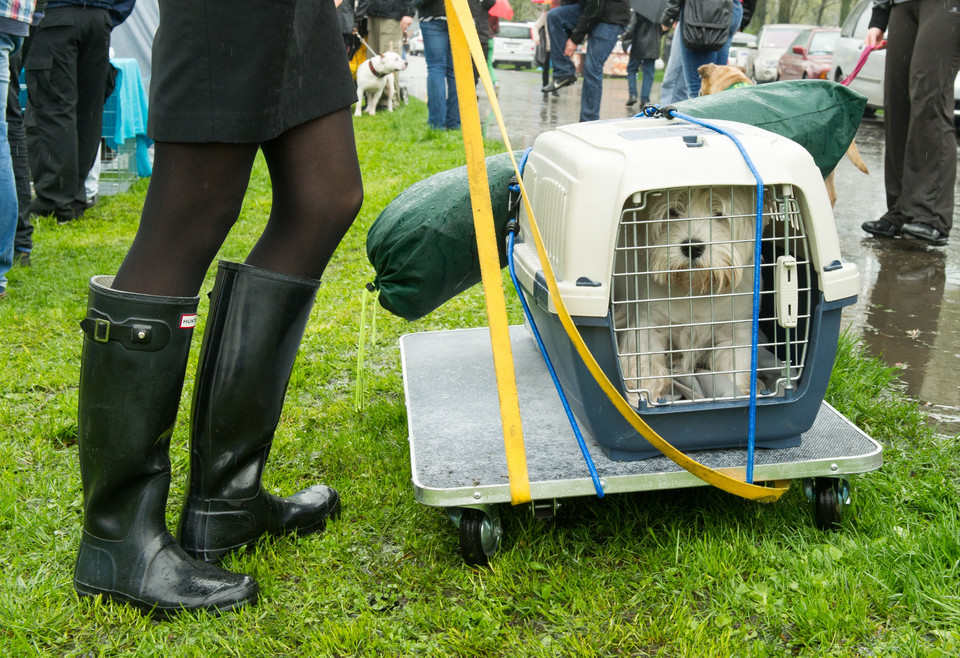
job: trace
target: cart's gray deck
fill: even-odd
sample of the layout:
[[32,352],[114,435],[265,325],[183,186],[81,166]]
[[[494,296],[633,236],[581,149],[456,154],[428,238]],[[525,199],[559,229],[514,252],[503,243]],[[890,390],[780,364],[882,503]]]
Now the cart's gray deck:
[[[488,328],[409,334],[400,339],[414,487],[418,502],[442,507],[510,502],[510,497],[497,391]],[[595,495],[592,480],[545,365],[528,330],[522,326],[510,327],[531,489],[533,499]],[[803,435],[800,447],[778,450],[757,450],[755,458],[754,480],[790,479],[864,472],[878,468],[882,464],[881,446],[824,402],[812,428]],[[611,461],[604,454],[587,431],[582,432],[607,493],[688,487],[706,484],[664,457],[628,462]],[[746,462],[746,450],[713,450],[693,452],[692,457],[712,468],[743,472]]]

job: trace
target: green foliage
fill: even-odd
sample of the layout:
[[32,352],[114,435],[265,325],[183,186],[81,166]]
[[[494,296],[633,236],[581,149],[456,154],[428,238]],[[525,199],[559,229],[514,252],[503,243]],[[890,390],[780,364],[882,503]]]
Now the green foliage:
[[[0,397],[0,649],[1,655],[234,656],[524,655],[537,656],[952,656],[960,651],[960,489],[956,443],[932,433],[917,407],[897,397],[892,371],[864,355],[851,337],[842,339],[829,398],[840,410],[886,446],[882,470],[853,478],[854,508],[837,533],[823,534],[812,526],[808,503],[797,485],[776,505],[756,505],[707,488],[565,500],[561,516],[551,522],[534,520],[526,508],[504,509],[506,544],[487,569],[469,568],[459,559],[457,535],[443,511],[414,502],[397,338],[407,332],[484,325],[486,312],[478,286],[413,324],[382,313],[377,316],[377,342],[366,347],[366,404],[359,414],[352,404],[361,290],[374,277],[363,250],[366,230],[383,207],[401,190],[429,174],[463,164],[461,134],[427,130],[424,104],[414,101],[399,111],[354,121],[365,186],[364,208],[328,268],[293,376],[265,481],[269,489],[288,494],[318,480],[336,486],[345,500],[344,515],[320,536],[263,540],[255,549],[228,557],[225,567],[255,575],[264,591],[261,605],[219,618],[194,614],[157,624],[126,608],[77,598],[70,582],[80,530],[82,497],[76,455],[77,380],[81,340],[77,325],[84,312],[88,276],[115,272],[135,232],[147,181],[123,195],[105,199],[81,221],[63,227],[41,220],[35,235],[34,266],[11,271],[10,295],[0,305],[3,387]],[[239,222],[219,256],[242,260],[262,228],[269,210],[270,187],[264,164],[258,161]],[[167,522],[174,527],[187,469],[186,430],[192,377],[189,373],[173,444],[174,481]],[[520,322],[515,299],[510,296],[511,322]]]

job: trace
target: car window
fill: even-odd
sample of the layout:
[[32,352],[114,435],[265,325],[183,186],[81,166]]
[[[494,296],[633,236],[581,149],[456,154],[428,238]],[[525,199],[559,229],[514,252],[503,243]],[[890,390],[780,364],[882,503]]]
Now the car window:
[[519,25],[507,25],[501,24],[498,36],[503,38],[526,39],[531,39],[531,32],[529,26]]
[[834,46],[840,35],[840,32],[815,32],[811,40],[808,53],[813,54],[828,54],[833,52]]
[[870,21],[872,14],[872,3],[864,3],[864,10],[861,14],[857,22],[853,36],[858,39],[864,39],[868,31]]
[[805,30],[800,32],[790,45],[788,46],[788,50],[792,50],[793,46],[799,46],[806,47],[811,34],[811,30]]
[[761,48],[780,48],[787,49],[796,36],[799,31],[791,30],[765,30],[762,39]]
[[872,6],[872,0],[860,0],[851,10],[844,22],[841,28],[841,35],[844,37],[856,36],[859,21],[864,14],[864,10]]

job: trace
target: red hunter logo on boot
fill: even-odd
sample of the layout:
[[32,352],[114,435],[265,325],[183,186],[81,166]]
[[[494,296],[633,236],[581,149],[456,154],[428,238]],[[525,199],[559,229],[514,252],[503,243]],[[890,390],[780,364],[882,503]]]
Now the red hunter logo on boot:
[[181,316],[180,324],[180,328],[185,329],[192,329],[196,327],[197,321],[197,314],[185,314]]

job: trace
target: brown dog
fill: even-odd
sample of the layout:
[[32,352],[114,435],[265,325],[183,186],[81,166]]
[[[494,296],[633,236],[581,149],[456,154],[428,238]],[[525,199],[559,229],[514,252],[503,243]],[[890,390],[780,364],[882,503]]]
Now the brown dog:
[[[702,79],[700,95],[708,95],[729,89],[753,84],[741,67],[708,63],[699,67],[698,72]],[[859,154],[855,141],[852,141],[846,152],[847,156],[855,166],[865,174],[869,174],[869,170]],[[835,172],[831,172],[825,179],[825,184],[832,207],[836,202],[837,198],[834,177]]]

